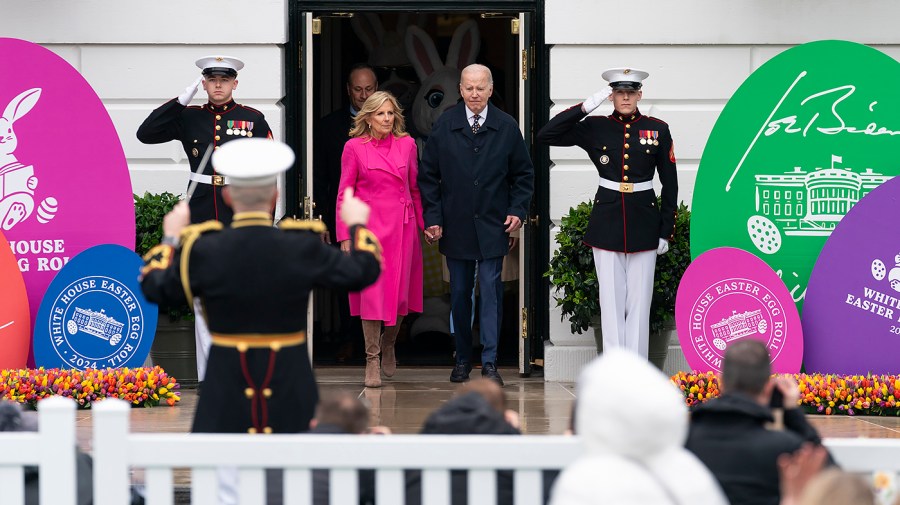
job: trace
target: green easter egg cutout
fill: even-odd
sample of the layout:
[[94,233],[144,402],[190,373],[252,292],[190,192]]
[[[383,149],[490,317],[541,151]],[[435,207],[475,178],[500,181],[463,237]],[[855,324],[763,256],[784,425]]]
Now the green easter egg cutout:
[[900,172],[900,94],[890,83],[900,82],[900,63],[878,50],[851,42],[830,40],[804,44],[782,52],[751,74],[727,103],[709,136],[698,170],[692,204],[691,253],[694,258],[708,250],[724,246],[740,248],[758,255],[778,273],[801,310],[809,275],[827,238],[850,208],[873,189]]

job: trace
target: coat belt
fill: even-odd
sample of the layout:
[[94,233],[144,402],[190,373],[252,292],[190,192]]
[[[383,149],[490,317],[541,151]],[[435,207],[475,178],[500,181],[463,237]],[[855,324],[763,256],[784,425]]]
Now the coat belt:
[[235,348],[243,352],[250,348],[268,348],[276,351],[283,347],[300,345],[306,342],[306,336],[304,331],[299,332],[278,334],[212,334],[212,344],[218,346]]
[[616,182],[600,177],[599,186],[604,188],[623,193],[630,193],[644,191],[653,189],[653,181],[647,181],[635,183],[620,182]]

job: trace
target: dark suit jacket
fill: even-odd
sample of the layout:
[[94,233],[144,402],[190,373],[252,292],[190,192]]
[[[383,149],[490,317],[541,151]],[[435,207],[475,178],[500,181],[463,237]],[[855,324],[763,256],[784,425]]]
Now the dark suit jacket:
[[534,189],[533,167],[518,126],[513,118],[492,105],[488,105],[487,117],[477,134],[473,134],[467,120],[464,102],[461,102],[438,118],[427,141],[419,168],[418,181],[424,209],[425,226],[441,225],[443,233],[439,246],[442,254],[455,259],[480,260],[505,256],[509,247],[504,222],[507,215],[515,215],[524,221]]
[[323,117],[314,132],[314,163],[313,192],[316,205],[314,212],[315,217],[321,215],[323,220],[332,236],[332,241],[335,241],[335,207],[341,172],[341,158],[345,144],[349,138],[348,133],[353,121],[348,105]]

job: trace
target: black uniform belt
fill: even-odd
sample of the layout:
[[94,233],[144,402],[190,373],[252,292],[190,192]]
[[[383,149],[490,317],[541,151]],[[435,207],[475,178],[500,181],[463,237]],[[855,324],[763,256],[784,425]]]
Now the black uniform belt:
[[615,182],[601,177],[599,181],[599,186],[604,188],[623,193],[630,193],[649,190],[653,189],[653,181],[647,181],[635,183],[621,182]]
[[227,176],[217,175],[198,174],[191,171],[189,178],[190,180],[205,184],[216,186],[224,186],[230,184],[230,180]]
[[306,343],[306,336],[304,331],[294,333],[266,334],[212,334],[212,344],[218,346],[235,348],[240,351],[243,352],[251,348],[267,348],[276,351],[283,347],[300,345]]

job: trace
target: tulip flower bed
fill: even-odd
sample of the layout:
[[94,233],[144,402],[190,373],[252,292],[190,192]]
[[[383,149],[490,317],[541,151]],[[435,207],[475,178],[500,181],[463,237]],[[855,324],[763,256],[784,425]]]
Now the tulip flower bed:
[[[792,374],[800,389],[800,405],[806,413],[832,415],[900,416],[900,406],[897,399],[900,394],[900,376],[892,375],[847,376],[831,374]],[[679,372],[671,377],[672,382],[681,390],[689,407],[699,404],[719,395],[719,387],[717,375],[713,372],[693,373]]]
[[172,406],[180,400],[179,385],[175,378],[170,376],[159,366],[151,368],[118,368],[78,370],[74,369],[18,369],[0,370],[0,398],[14,401],[34,408],[41,399],[51,396],[60,396],[72,398],[77,402],[80,408],[89,408],[93,402],[107,398],[118,398],[129,402],[135,406],[150,407],[163,403]]

